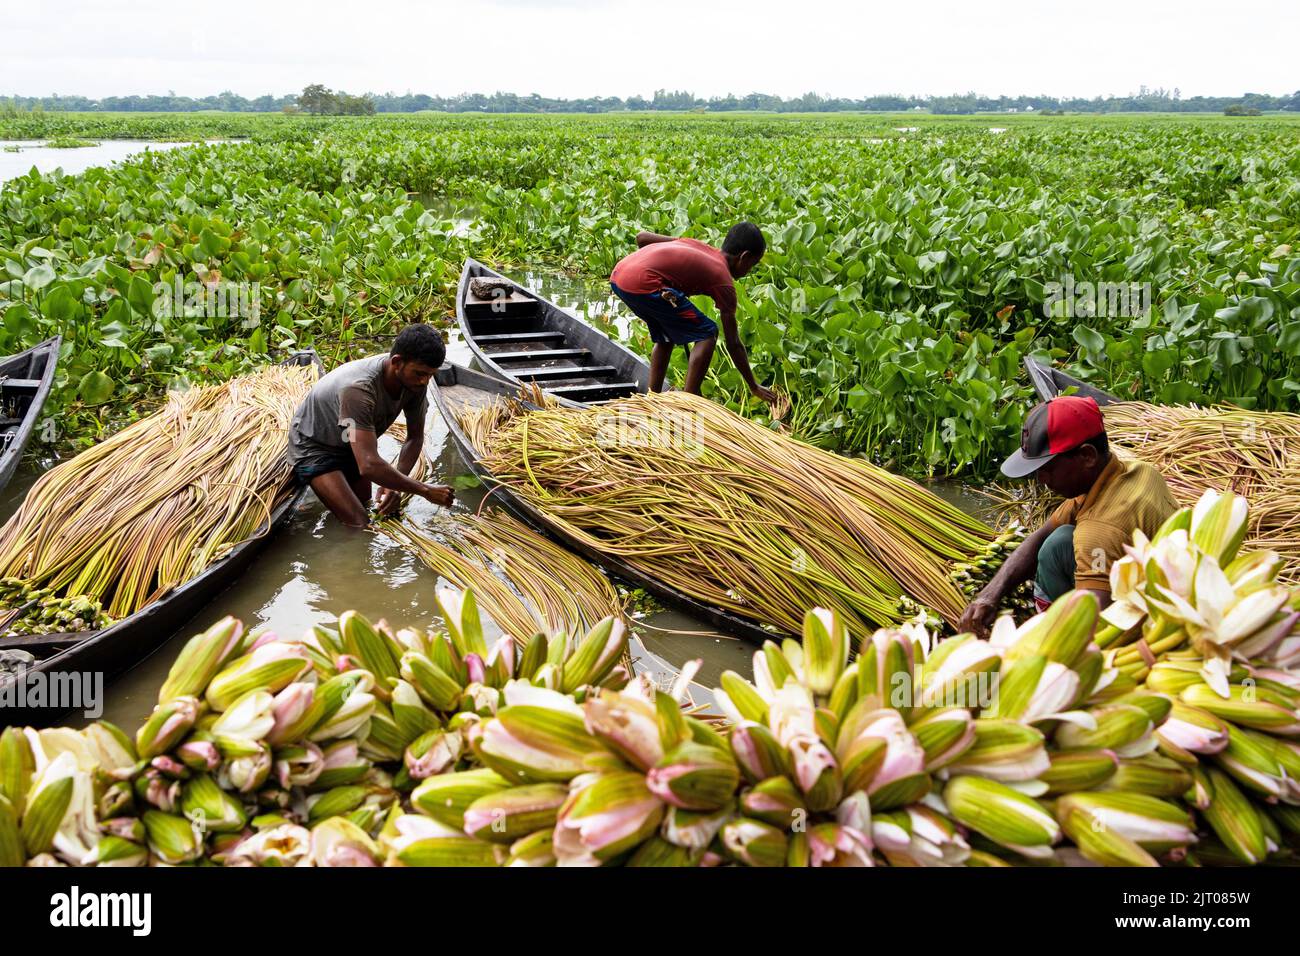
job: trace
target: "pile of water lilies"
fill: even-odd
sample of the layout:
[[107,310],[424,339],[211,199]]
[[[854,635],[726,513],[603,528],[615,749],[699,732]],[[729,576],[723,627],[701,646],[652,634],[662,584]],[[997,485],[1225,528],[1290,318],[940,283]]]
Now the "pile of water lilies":
[[[1244,511],[1234,498],[1215,498],[1180,516],[1111,571],[1119,607],[1103,624],[1094,595],[1076,590],[1019,627],[1004,617],[988,642],[966,635],[939,642],[918,622],[876,631],[855,644],[840,616],[818,608],[805,614],[801,641],[769,642],[755,653],[753,681],[728,671],[714,695],[724,714],[705,718],[678,703],[695,664],[668,690],[627,672],[624,620],[608,617],[580,637],[504,636],[489,645],[472,591],[439,590],[444,629],[435,633],[372,625],[353,612],[294,641],[249,632],[230,618],[190,640],[160,691],[158,708],[133,738],[103,721],[78,730],[7,729],[0,740],[0,862],[9,865],[633,865],[637,866],[1046,865],[1213,865],[1285,859],[1300,836],[1300,676],[1296,672],[1296,593],[1276,592],[1264,558],[1233,553]],[[1172,620],[1187,633],[1182,645],[1160,640]],[[1192,587],[1182,592],[1178,575],[1191,561]],[[1212,561],[1229,584],[1233,598],[1205,566]],[[1123,655],[1135,647],[1144,665],[1134,669]]]

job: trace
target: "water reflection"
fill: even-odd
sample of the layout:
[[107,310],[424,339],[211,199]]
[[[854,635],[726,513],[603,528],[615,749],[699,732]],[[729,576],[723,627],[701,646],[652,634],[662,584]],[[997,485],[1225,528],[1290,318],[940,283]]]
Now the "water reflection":
[[140,140],[107,140],[92,146],[69,148],[46,147],[45,141],[28,141],[0,140],[0,183],[26,174],[34,167],[41,173],[47,173],[59,168],[67,175],[79,174],[90,168],[105,166],[124,161],[136,154],[148,151],[161,151],[194,145],[189,142],[159,142]]

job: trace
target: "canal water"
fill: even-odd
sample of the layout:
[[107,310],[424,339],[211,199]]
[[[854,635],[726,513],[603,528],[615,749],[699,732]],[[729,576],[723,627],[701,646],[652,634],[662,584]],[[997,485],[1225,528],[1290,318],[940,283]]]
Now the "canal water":
[[47,146],[44,140],[0,140],[0,183],[25,175],[34,167],[43,174],[59,169],[70,176],[94,167],[109,166],[146,151],[161,151],[192,145],[188,142],[159,142],[140,140],[106,140],[92,146],[65,148]]

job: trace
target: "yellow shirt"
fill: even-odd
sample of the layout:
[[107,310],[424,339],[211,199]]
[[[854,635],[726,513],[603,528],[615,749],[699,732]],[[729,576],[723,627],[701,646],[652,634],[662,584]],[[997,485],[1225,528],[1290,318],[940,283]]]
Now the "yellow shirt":
[[1150,538],[1178,507],[1163,477],[1155,467],[1145,462],[1122,459],[1112,451],[1110,460],[1090,490],[1084,495],[1063,502],[1050,517],[1056,526],[1074,524],[1073,542],[1076,560],[1075,587],[1109,591],[1109,571],[1113,562],[1124,556],[1123,546],[1131,542],[1134,529],[1140,529]]

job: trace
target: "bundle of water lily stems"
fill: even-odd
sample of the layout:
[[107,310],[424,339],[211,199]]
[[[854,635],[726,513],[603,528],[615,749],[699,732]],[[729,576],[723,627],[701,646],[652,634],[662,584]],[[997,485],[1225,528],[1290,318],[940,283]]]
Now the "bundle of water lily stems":
[[1237,493],[1251,502],[1251,518],[1246,547],[1252,550],[1274,550],[1285,557],[1284,572],[1291,581],[1300,581],[1300,497],[1300,414],[1253,411],[1231,407],[1160,406],[1127,401],[1104,408],[1107,433],[1120,450],[1152,463],[1161,471],[1180,506],[1193,505],[1206,488]]
[[22,506],[0,531],[0,578],[19,579],[28,589],[59,597],[83,597],[102,606],[112,619],[128,616],[194,577],[266,523],[273,510],[292,490],[291,471],[284,454],[286,429],[296,408],[317,377],[315,367],[272,367],[217,385],[171,393],[161,411],[127,427],[100,444],[47,472],[30,490]]
[[674,392],[655,396],[637,396],[590,410],[545,409],[528,411],[513,401],[464,410],[460,422],[494,477],[541,511],[549,521],[604,553],[618,557],[685,593],[735,613],[797,633],[807,607],[814,604],[833,608],[860,625],[893,623],[916,611],[912,598],[954,624],[966,601],[952,579],[952,565],[984,562],[1008,548],[1016,533],[998,533],[915,484],[862,461],[842,458],[763,428],[697,396]]
[[581,635],[607,616],[623,617],[623,604],[611,582],[594,567],[506,514],[486,513],[473,520],[455,518],[444,540],[439,540],[409,524],[391,518],[375,523],[375,529],[415,553],[423,563],[460,590],[473,590],[479,607],[503,632],[511,634],[522,646],[539,632],[550,638]]

